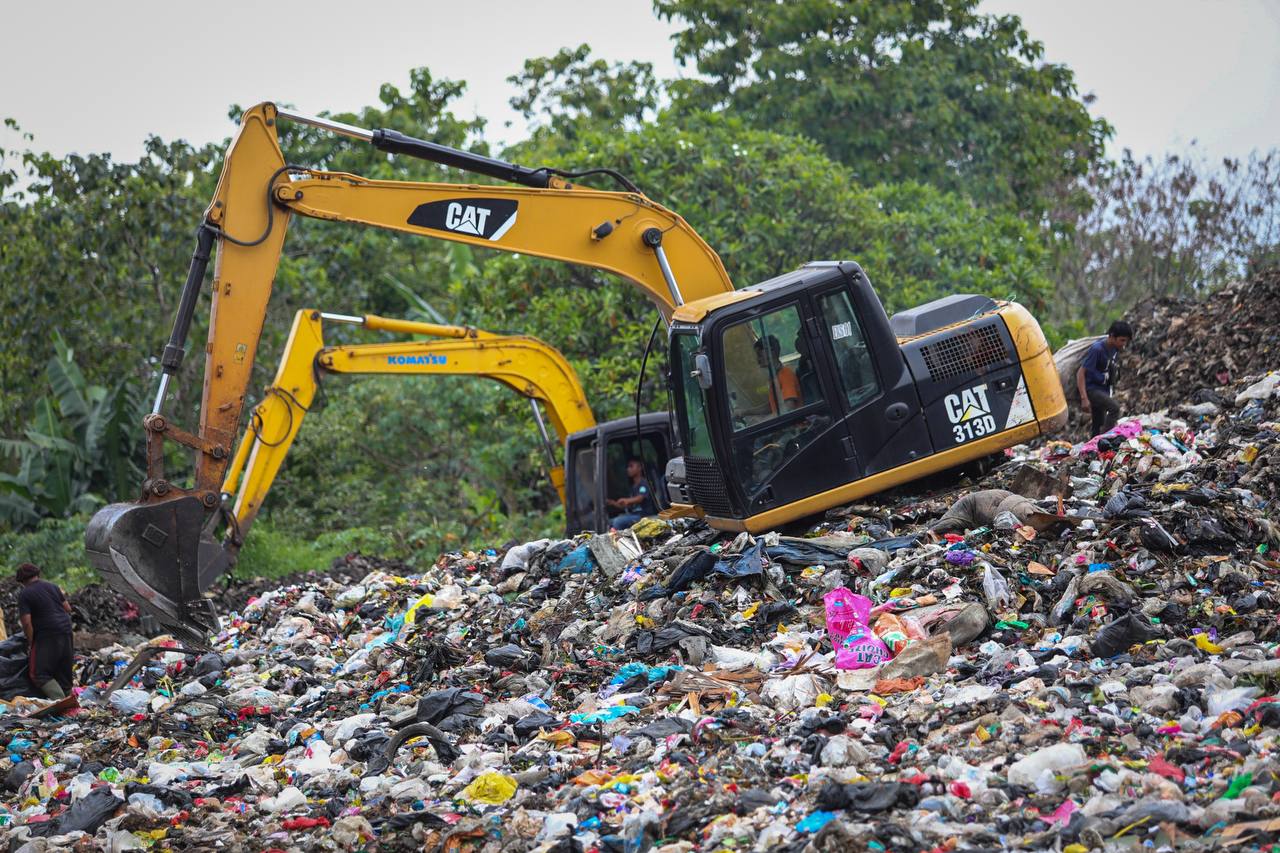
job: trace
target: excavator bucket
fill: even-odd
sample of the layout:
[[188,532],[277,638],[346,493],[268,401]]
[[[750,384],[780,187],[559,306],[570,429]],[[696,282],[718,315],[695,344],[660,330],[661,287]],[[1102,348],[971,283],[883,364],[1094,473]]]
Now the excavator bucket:
[[87,525],[85,537],[87,555],[109,586],[133,601],[186,641],[205,644],[209,635],[218,631],[218,622],[211,603],[200,594],[229,567],[229,558],[204,525],[206,513],[198,498],[186,496],[155,503],[114,503],[97,512]]

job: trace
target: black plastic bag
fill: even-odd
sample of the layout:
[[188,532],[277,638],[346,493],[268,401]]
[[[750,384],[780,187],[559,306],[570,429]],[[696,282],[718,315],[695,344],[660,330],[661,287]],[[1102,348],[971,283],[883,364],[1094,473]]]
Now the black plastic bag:
[[94,789],[71,805],[69,809],[57,818],[43,823],[32,825],[31,834],[38,837],[49,837],[79,831],[92,835],[121,807],[125,805],[125,801],[114,795],[108,786]]
[[1132,646],[1155,638],[1161,635],[1161,629],[1152,623],[1143,615],[1135,611],[1114,620],[1103,627],[1091,644],[1091,652],[1094,657],[1107,658],[1126,652]]

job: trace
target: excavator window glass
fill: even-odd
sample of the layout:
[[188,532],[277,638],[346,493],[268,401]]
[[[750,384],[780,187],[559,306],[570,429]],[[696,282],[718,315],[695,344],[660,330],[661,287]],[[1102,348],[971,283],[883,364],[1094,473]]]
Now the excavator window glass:
[[589,441],[570,448],[567,461],[568,465],[567,474],[572,479],[567,496],[571,505],[566,507],[571,532],[582,530],[591,530],[595,528],[595,512],[597,492],[596,485],[596,442]]
[[[632,483],[627,473],[628,461],[633,458],[641,459],[644,464],[644,475],[652,496],[664,492],[663,473],[668,454],[663,441],[654,435],[643,435],[638,443],[633,432],[630,437],[622,436],[610,438],[607,443],[605,464],[607,489],[607,497],[613,499],[631,496]],[[657,511],[654,505],[650,511]]]
[[683,444],[684,455],[707,460],[714,458],[706,414],[703,392],[695,375],[695,355],[700,343],[694,334],[678,333],[673,336],[676,356],[676,369],[679,373],[678,380],[674,385],[678,425]]
[[856,408],[879,393],[879,385],[870,353],[847,291],[841,290],[819,298],[819,302],[825,328],[833,349],[839,379],[850,410]]
[[725,357],[725,374],[734,428],[740,430],[771,420],[817,400],[821,391],[816,392],[812,400],[805,400],[799,374],[809,361],[796,346],[801,334],[800,316],[797,306],[792,305],[730,327],[724,332],[722,340]]
[[721,340],[724,357],[724,376],[733,428],[734,465],[751,501],[764,489],[787,461],[825,433],[832,423],[830,406],[822,391],[816,361],[811,354],[812,342],[806,337],[798,305],[792,304],[724,329]]

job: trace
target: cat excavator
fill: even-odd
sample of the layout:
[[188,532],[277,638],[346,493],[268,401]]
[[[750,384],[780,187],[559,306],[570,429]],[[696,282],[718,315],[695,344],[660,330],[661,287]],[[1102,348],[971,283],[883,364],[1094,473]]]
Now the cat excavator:
[[[566,509],[566,534],[607,529],[609,511],[606,499],[624,495],[622,469],[630,457],[644,458],[652,479],[658,478],[672,447],[669,413],[650,413],[597,424],[574,369],[558,350],[532,336],[496,334],[469,327],[388,318],[375,315],[347,315],[305,309],[297,311],[274,379],[251,414],[221,488],[227,527],[221,543],[232,564],[316,399],[325,375],[470,376],[492,379],[528,399],[547,459],[550,479]],[[323,339],[325,324],[353,325],[369,330],[424,336],[430,339],[328,346]],[[555,442],[548,433],[543,407],[558,438]],[[561,452],[569,469],[568,484],[560,456]],[[665,495],[656,488],[653,492],[665,506]]]
[[[288,223],[296,215],[374,227],[592,267],[630,282],[652,301],[668,324],[669,387],[681,450],[665,470],[673,511],[698,515],[720,530],[764,531],[906,482],[981,458],[1062,426],[1067,409],[1043,332],[1028,311],[1017,303],[958,293],[889,318],[862,268],[854,261],[819,261],[761,283],[736,289],[718,255],[682,217],[647,197],[624,176],[608,168],[575,173],[548,167],[530,168],[437,144],[390,129],[371,130],[262,103],[244,112],[202,223],[170,337],[160,359],[161,375],[153,409],[146,417],[147,473],[138,501],[107,505],[86,528],[86,552],[106,581],[191,639],[217,629],[216,611],[204,592],[228,564],[205,524],[221,509],[221,491]],[[486,185],[376,180],[286,163],[277,139],[280,120],[299,122],[361,141],[391,155],[416,157],[503,182]],[[194,434],[172,422],[162,411],[168,388],[184,357],[188,331],[216,245],[200,424]],[[196,455],[193,481],[184,487],[165,476],[165,442],[176,442]],[[600,190],[576,182],[589,176],[609,177],[621,190]]]

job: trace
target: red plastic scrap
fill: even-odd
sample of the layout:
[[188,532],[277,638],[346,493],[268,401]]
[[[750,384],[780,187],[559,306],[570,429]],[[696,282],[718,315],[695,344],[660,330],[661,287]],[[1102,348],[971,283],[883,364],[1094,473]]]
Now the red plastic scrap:
[[1152,772],[1170,779],[1180,784],[1185,780],[1186,773],[1175,765],[1167,761],[1162,754],[1157,754],[1148,761],[1148,770]]
[[316,818],[308,817],[294,817],[285,819],[282,823],[282,828],[289,831],[310,829],[318,827],[326,827],[330,826],[330,822],[327,818],[321,817]]

